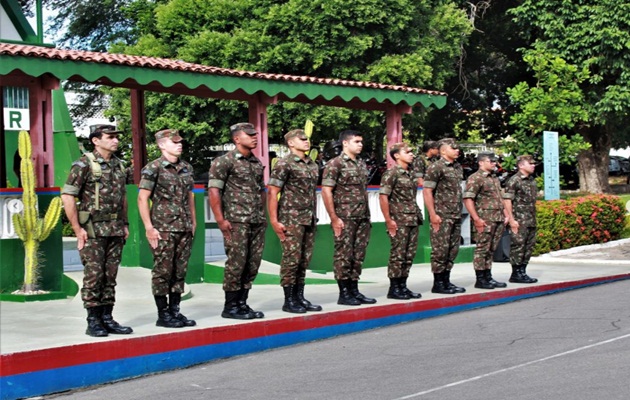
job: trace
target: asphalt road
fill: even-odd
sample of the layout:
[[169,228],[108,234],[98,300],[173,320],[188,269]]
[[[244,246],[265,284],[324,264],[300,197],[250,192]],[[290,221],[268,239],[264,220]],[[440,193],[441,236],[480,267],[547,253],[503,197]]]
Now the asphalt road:
[[513,400],[517,399],[626,400],[630,398],[630,281],[613,283],[405,324],[211,363],[191,368],[97,387],[85,390],[44,397],[62,399],[365,399]]

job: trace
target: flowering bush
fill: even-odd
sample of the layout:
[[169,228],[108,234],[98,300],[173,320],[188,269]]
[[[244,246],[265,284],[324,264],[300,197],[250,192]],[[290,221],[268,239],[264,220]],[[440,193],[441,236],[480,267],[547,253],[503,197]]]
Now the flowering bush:
[[618,239],[624,227],[625,217],[625,209],[621,201],[617,196],[609,195],[591,195],[565,200],[543,201],[537,201],[537,241],[534,251],[534,256],[552,251],[590,244],[603,243]]

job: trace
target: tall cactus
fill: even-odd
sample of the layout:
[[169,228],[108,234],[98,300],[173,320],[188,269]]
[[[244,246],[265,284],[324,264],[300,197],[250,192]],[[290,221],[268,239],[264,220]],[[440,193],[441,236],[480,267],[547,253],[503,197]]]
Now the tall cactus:
[[25,258],[24,262],[25,274],[22,291],[26,293],[37,290],[37,269],[39,265],[38,254],[39,244],[48,237],[58,222],[61,211],[61,200],[59,196],[52,200],[43,220],[39,218],[36,193],[36,178],[33,163],[31,159],[32,149],[30,135],[25,131],[20,131],[18,139],[18,151],[21,158],[21,176],[23,191],[22,201],[24,206],[22,213],[13,215],[13,222],[16,234],[24,242]]

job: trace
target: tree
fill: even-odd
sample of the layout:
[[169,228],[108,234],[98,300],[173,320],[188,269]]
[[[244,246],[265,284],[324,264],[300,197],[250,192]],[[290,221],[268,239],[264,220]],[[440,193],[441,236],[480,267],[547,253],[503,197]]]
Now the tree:
[[[454,66],[463,44],[472,28],[466,13],[453,2],[425,0],[360,0],[350,3],[344,0],[302,0],[280,1],[258,0],[172,0],[155,6],[153,19],[146,17],[137,40],[133,46],[113,46],[113,51],[121,50],[129,54],[174,58],[197,63],[237,69],[360,80],[442,89],[448,79],[456,73]],[[201,160],[209,145],[227,142],[226,128],[235,121],[247,119],[246,105],[241,103],[161,94],[147,94],[147,128],[152,132],[167,126],[181,129],[190,145],[192,160]],[[303,126],[306,119],[311,119],[315,124],[314,142],[322,142],[336,137],[339,131],[352,127],[367,133],[368,147],[380,148],[384,132],[384,113],[356,111],[291,103],[282,103],[269,108],[270,139],[280,141],[282,133],[297,126]],[[127,114],[125,95],[115,90],[116,117],[124,124]],[[405,128],[420,131],[422,120],[417,116],[405,119]]]
[[580,69],[557,56],[551,54],[542,49],[526,50],[523,59],[530,66],[536,80],[535,84],[521,82],[507,91],[511,101],[518,110],[510,116],[510,123],[517,129],[506,146],[510,155],[506,159],[503,166],[509,169],[515,165],[515,157],[520,154],[542,154],[541,134],[545,130],[559,130],[559,153],[561,165],[571,165],[576,156],[591,147],[579,134],[572,132],[571,129],[585,125],[588,115],[583,92],[579,86],[591,76],[587,67]]
[[582,151],[578,157],[581,190],[593,193],[609,192],[608,175],[609,151],[613,142],[626,145],[630,127],[627,121],[630,108],[630,3],[613,0],[587,0],[577,1],[555,0],[525,0],[511,11],[524,37],[534,49],[543,49],[558,56],[581,69],[589,68],[590,76],[578,85],[584,97],[584,106],[587,116],[583,121],[573,126],[572,130],[582,135],[591,146],[588,150]]

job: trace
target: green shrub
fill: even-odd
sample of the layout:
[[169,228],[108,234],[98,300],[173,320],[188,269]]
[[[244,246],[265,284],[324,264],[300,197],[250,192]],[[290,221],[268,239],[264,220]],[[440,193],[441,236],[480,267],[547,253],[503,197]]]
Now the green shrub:
[[534,256],[552,251],[590,244],[603,243],[613,240],[619,239],[625,225],[625,208],[619,197],[610,195],[591,195],[565,200],[543,201],[537,201],[537,221],[538,225],[536,246],[534,250]]
[[62,227],[62,236],[67,237],[73,237],[75,236],[74,232],[70,223],[64,221]]

